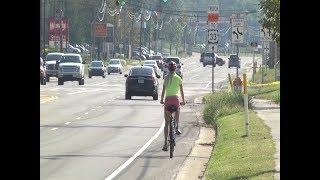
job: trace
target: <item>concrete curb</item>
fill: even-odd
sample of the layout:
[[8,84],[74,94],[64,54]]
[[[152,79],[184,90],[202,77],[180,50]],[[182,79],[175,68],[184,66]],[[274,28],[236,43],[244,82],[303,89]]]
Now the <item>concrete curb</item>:
[[[215,132],[213,128],[209,126],[205,126],[205,123],[202,117],[202,113],[198,112],[196,114],[198,121],[198,125],[201,126],[200,129],[199,137],[195,144],[190,153],[187,157],[179,171],[175,179],[176,180],[188,180],[203,179],[204,171],[205,173],[207,162],[209,161],[214,146],[215,140]],[[195,105],[196,104],[201,104],[202,102],[202,97],[199,97],[194,100]]]

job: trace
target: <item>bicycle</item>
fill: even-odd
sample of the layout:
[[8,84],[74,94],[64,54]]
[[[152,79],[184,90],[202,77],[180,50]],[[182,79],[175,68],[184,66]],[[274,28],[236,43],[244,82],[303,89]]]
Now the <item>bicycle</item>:
[[[168,106],[167,110],[170,112],[171,116],[170,116],[169,133],[169,138],[168,142],[169,141],[170,157],[171,159],[173,156],[174,148],[176,144],[175,142],[176,132],[176,121],[172,114],[177,111],[177,107],[173,105],[169,106]],[[180,104],[181,106],[181,103]]]

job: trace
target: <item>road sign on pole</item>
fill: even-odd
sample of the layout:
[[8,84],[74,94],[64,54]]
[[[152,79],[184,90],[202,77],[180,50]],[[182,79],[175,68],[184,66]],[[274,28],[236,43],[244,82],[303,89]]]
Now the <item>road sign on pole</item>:
[[[219,6],[217,5],[211,5],[213,6],[209,6],[208,15],[208,21],[207,19],[208,25],[208,42],[207,46],[208,48],[208,52],[213,52],[211,53],[217,52],[218,44],[218,29],[219,11]],[[214,92],[214,74],[215,58],[216,60],[215,56],[216,55],[212,56],[212,92]]]
[[244,19],[242,18],[236,18],[231,20],[232,28],[232,43],[235,44],[240,44],[244,43]]
[[270,30],[265,28],[260,28],[260,35],[261,41],[271,41],[272,39],[272,33],[274,33]]

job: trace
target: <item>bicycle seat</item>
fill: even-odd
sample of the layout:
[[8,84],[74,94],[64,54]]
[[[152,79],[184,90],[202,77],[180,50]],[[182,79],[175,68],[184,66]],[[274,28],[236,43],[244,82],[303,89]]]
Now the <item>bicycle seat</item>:
[[171,105],[167,107],[167,111],[171,112],[172,114],[172,112],[176,112],[178,108],[176,106],[172,105]]

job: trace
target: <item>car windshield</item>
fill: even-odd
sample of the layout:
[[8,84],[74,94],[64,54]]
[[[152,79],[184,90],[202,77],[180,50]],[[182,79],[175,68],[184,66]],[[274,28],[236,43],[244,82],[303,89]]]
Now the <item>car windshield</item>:
[[120,61],[116,60],[111,60],[109,64],[120,64]]
[[148,65],[146,64],[152,65],[156,63],[157,62],[151,61],[145,61],[144,65],[145,64]]
[[238,59],[237,55],[232,55],[231,54],[230,59]]
[[161,60],[163,58],[160,56],[153,56],[150,58],[157,60]]
[[131,69],[131,70],[129,74],[131,76],[151,76],[153,72],[153,69],[147,68],[135,68]]
[[62,55],[56,54],[48,54],[46,58],[46,61],[56,61],[61,59]]
[[92,62],[91,65],[93,67],[102,67],[103,65],[103,63],[101,62]]
[[167,63],[172,62],[170,61],[174,61],[176,64],[180,64],[180,62],[178,58],[166,58],[165,61]]
[[205,56],[208,57],[214,57],[214,54],[212,53],[205,53]]
[[60,62],[63,63],[68,63],[66,62],[75,63],[81,63],[81,61],[79,57],[80,56],[63,56]]

